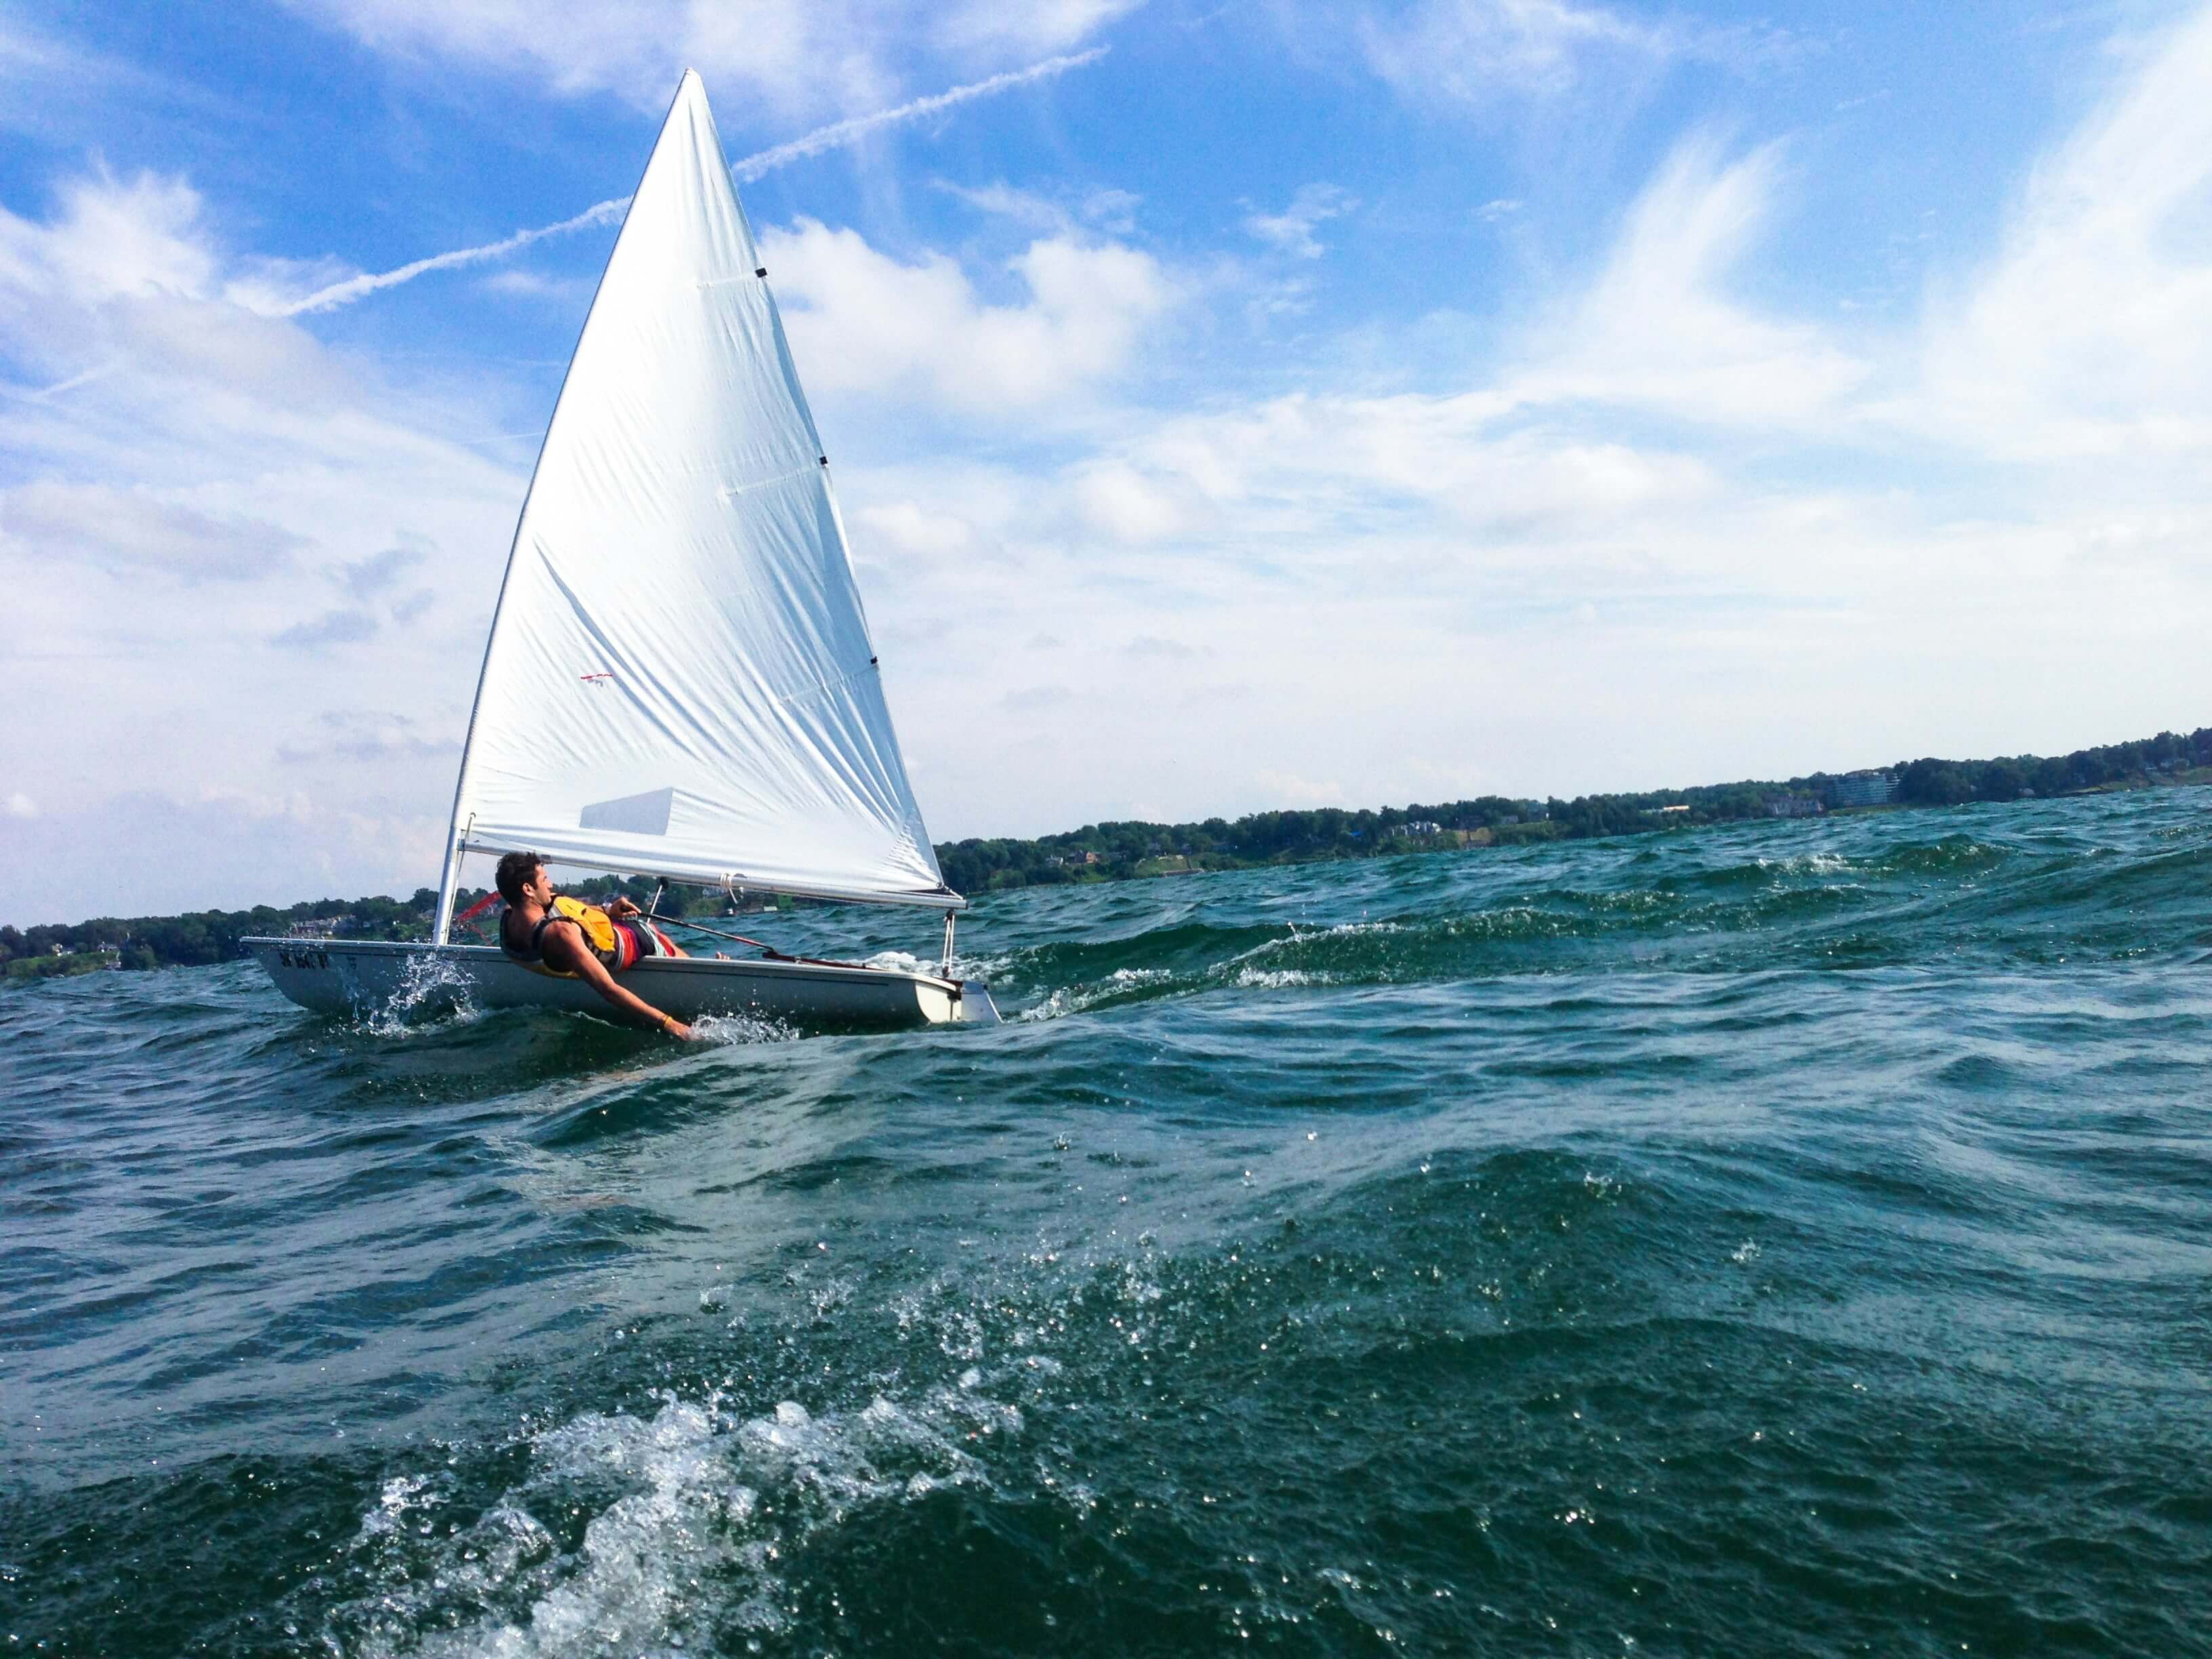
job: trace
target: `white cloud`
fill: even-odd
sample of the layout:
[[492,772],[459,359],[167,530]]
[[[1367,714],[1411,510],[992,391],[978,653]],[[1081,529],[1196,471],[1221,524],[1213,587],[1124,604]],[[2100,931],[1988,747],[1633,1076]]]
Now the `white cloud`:
[[149,492],[97,484],[40,482],[0,492],[0,544],[21,561],[81,562],[117,576],[157,573],[185,583],[210,580],[240,581],[264,576],[287,567],[307,542],[276,525],[241,514],[210,514]]
[[766,229],[760,237],[763,257],[773,273],[810,390],[824,394],[862,390],[874,397],[904,397],[984,416],[1026,412],[1109,382],[1127,368],[1145,331],[1176,304],[1178,287],[1152,256],[1124,245],[1058,236],[1035,240],[1006,267],[1029,295],[1024,304],[993,304],[981,298],[955,260],[936,252],[908,264],[877,250],[857,233],[803,218],[791,230]]
[[1305,258],[1319,258],[1325,250],[1315,234],[1320,224],[1348,213],[1358,205],[1355,198],[1333,184],[1320,182],[1301,186],[1281,215],[1253,214],[1244,220],[1245,229],[1285,253]]
[[506,269],[482,277],[481,285],[485,291],[504,296],[548,301],[580,313],[588,302],[592,286],[586,279],[552,277],[540,272],[521,269]]
[[211,289],[215,259],[198,232],[199,196],[183,182],[144,173],[125,182],[104,173],[68,183],[60,191],[62,212],[53,222],[35,228],[11,216],[0,222],[0,256],[9,258],[11,276],[50,293],[62,289],[94,302],[127,295],[203,296]]
[[2203,8],[2152,43],[2115,94],[2035,169],[2011,215],[1996,258],[1930,307],[1918,398],[1890,411],[1900,423],[1996,452],[2026,457],[2203,453],[2212,442],[2212,8]]
[[1170,474],[1147,473],[1120,460],[1102,460],[1082,465],[1073,475],[1073,493],[1084,524],[1115,541],[1127,544],[1159,542],[1186,535],[1216,519],[1212,506],[1200,493]]
[[356,599],[367,599],[388,591],[409,571],[425,562],[429,551],[418,538],[411,538],[414,544],[398,543],[340,567],[340,580],[345,591]]
[[428,736],[419,720],[403,714],[371,710],[329,710],[315,717],[305,735],[283,742],[276,751],[276,758],[289,766],[336,761],[357,763],[445,757],[457,762],[460,745],[458,735]]
[[[923,611],[901,644],[896,681],[925,708],[996,702],[1002,715],[988,757],[945,725],[906,723],[939,833],[1036,831],[1149,805],[1179,817],[1304,802],[1581,791],[1887,761],[1906,753],[2051,750],[2201,718],[2192,641],[2212,625],[2212,494],[2179,456],[2117,487],[2094,469],[2039,468],[1928,495],[1891,484],[1900,432],[1940,434],[1965,461],[2012,453],[2016,434],[2081,405],[2064,383],[2037,381],[2026,414],[1982,435],[1936,405],[1907,427],[1908,389],[1959,313],[1934,309],[1926,342],[1810,321],[1753,302],[1766,233],[1789,204],[1792,173],[1773,146],[1732,155],[1702,137],[1682,143],[1656,172],[1588,276],[1460,392],[1372,396],[1331,386],[1195,410],[1151,410],[1100,425],[1085,452],[975,507],[984,470],[953,462],[846,478],[926,522],[956,515],[1020,575],[952,556],[913,591]],[[2123,257],[2101,292],[2085,262],[2068,319],[2045,319],[2046,334],[2113,337],[2100,292],[2181,297],[2194,277],[2162,191],[2197,164],[2178,89],[2119,163],[2090,136],[2060,149],[2142,181],[2145,222],[2162,227],[2155,264]],[[1206,652],[1205,684],[1187,661],[1131,646],[1157,639]],[[2116,112],[2187,81],[2152,66]]]
[[1382,16],[1362,13],[1353,21],[1333,8],[1324,11],[1337,30],[1354,32],[1374,72],[1405,96],[1418,102],[1480,110],[1506,100],[1553,98],[1599,83],[1644,77],[1674,62],[1690,58],[1745,69],[1784,51],[1786,38],[1768,27],[1718,28],[1672,15],[1655,21],[1618,9],[1568,0],[1420,0]]
[[886,547],[901,558],[908,569],[933,568],[944,562],[976,550],[981,539],[975,525],[953,513],[930,512],[909,500],[863,507],[851,516],[859,533],[854,538],[856,550],[864,559]]
[[[1538,537],[1565,528],[1618,526],[1657,512],[1708,502],[1719,487],[1711,468],[1695,459],[1573,433],[1511,424],[1519,416],[1514,401],[1495,392],[1444,396],[1291,396],[1239,410],[1170,419],[1131,448],[1126,466],[1158,490],[1187,489],[1221,520],[1284,548],[1310,544],[1319,558],[1348,556],[1359,532],[1392,527],[1396,515],[1418,509],[1443,525]],[[1096,467],[1078,476],[1079,494],[1097,473]]]
[[[1760,312],[1734,292],[1787,196],[1784,149],[1773,143],[1733,158],[1705,135],[1683,142],[1639,196],[1599,275],[1531,337],[1502,388],[1516,404],[1652,410],[1699,424],[1817,432],[1826,441],[1881,446],[1903,434],[1967,455],[2014,460],[2107,457],[2142,489],[2142,470],[2212,447],[2212,335],[2199,325],[2212,307],[2212,108],[2200,94],[2212,71],[2212,8],[2201,8],[2128,59],[2121,84],[2037,164],[2006,217],[1996,254],[1979,268],[1936,285],[1916,337],[1845,338],[1828,325]],[[2094,499],[2118,476],[2110,468],[2069,482]],[[2193,480],[2178,474],[2157,487],[2197,497]]]
[[1176,640],[1149,635],[1139,635],[1123,648],[1125,654],[1133,659],[1159,662],[1187,662],[1195,660],[1208,653]]
[[7,815],[18,819],[32,819],[39,815],[38,806],[32,798],[20,791],[10,792],[5,802]]
[[1144,198],[1126,190],[1103,188],[1064,199],[1014,188],[1001,179],[981,186],[968,186],[941,179],[935,182],[937,188],[982,214],[1006,220],[1039,233],[1072,235],[1082,226],[1111,236],[1127,236],[1134,231],[1136,212]]
[[349,606],[332,610],[313,620],[294,624],[274,634],[271,642],[283,648],[315,652],[331,645],[361,643],[374,636],[380,626],[377,617],[362,608]]
[[429,879],[417,848],[439,846],[443,815],[410,813],[404,799],[364,797],[334,805],[325,786],[293,773],[283,790],[198,789],[124,792],[88,799],[80,809],[44,811],[35,821],[9,821],[0,831],[0,855],[27,866],[20,881],[0,890],[0,914],[19,925],[104,915],[161,915],[212,906],[230,908],[368,892],[410,894]]
[[1680,144],[1637,200],[1609,258],[1595,280],[1535,342],[1532,359],[1511,384],[1514,398],[1533,404],[1576,400],[1659,409],[1695,422],[1771,424],[1824,416],[1867,381],[1873,368],[1807,325],[1760,315],[1728,293],[1728,283],[1771,216],[1782,178],[1781,151],[1771,145],[1731,162],[1708,137]]
[[1139,9],[1145,0],[1020,0],[1015,4],[1003,0],[971,0],[953,9],[939,27],[941,39],[949,44],[986,52],[1006,51],[1010,44],[1024,52],[1054,50],[1089,38],[1103,27]]
[[1036,192],[1015,189],[1002,180],[979,186],[969,186],[939,179],[935,187],[981,213],[1009,221],[1041,233],[1066,233],[1075,222],[1066,207]]
[[1065,685],[1039,685],[1006,693],[1000,700],[1000,708],[1012,713],[1026,713],[1060,708],[1077,701],[1077,694]]
[[595,6],[550,8],[525,0],[288,0],[293,7],[395,57],[441,59],[532,77],[564,95],[611,91],[646,109],[663,105],[684,67],[696,67],[732,112],[762,109],[775,122],[866,108],[896,97],[914,68],[988,69],[1076,46],[1134,9],[1142,0],[1035,0],[1014,5],[974,3],[950,9],[925,0],[637,0]]
[[[182,873],[222,864],[221,848],[187,846],[157,817],[104,821],[99,777],[130,776],[150,802],[191,801],[211,781],[236,789],[260,779],[295,721],[320,707],[380,703],[429,726],[459,726],[522,480],[447,434],[505,428],[496,382],[434,392],[392,379],[374,359],[329,349],[296,324],[260,314],[270,265],[216,236],[195,191],[182,179],[98,173],[60,183],[44,220],[0,209],[0,359],[31,384],[0,387],[0,447],[18,481],[0,494],[0,578],[10,597],[10,672],[36,676],[44,720],[0,723],[0,773],[40,805],[40,835],[180,849]],[[451,785],[447,762],[401,755],[380,769],[303,760],[295,769],[303,803],[286,813],[333,848],[349,845],[349,814],[388,826],[412,816],[380,805],[386,792],[432,804]],[[0,914],[61,915],[114,907],[112,886],[72,888],[33,860],[0,884]],[[378,631],[374,649],[319,659],[276,644],[276,641]],[[331,610],[348,589],[390,610],[417,605],[414,626],[385,630],[373,612]],[[376,866],[436,858],[434,824],[417,846],[381,848]]]

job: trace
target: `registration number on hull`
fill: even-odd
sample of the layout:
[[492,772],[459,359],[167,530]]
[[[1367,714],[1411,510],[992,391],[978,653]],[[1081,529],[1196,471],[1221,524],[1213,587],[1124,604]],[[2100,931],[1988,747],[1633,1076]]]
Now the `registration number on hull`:
[[322,950],[301,948],[281,948],[277,953],[279,963],[287,968],[329,969],[331,966],[329,952]]

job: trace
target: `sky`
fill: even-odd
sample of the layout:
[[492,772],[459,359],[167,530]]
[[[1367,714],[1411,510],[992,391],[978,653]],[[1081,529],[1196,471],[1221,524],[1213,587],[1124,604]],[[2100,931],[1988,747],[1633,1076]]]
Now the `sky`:
[[1035,835],[1094,821],[1638,789],[1948,757],[2057,751],[2212,721],[2212,6],[2130,0],[1804,0],[1786,9],[1574,0],[639,0],[550,9],[520,0],[0,0],[0,921],[24,924],[434,886],[483,641],[536,450],[618,221],[685,66],[703,76],[833,464],[892,709],[933,836]]

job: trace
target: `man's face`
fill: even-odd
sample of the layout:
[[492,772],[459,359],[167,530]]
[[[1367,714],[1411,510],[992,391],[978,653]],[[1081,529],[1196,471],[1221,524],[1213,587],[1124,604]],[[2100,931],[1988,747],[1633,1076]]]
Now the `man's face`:
[[546,866],[538,865],[524,884],[523,892],[532,902],[541,907],[549,906],[556,895],[556,889]]

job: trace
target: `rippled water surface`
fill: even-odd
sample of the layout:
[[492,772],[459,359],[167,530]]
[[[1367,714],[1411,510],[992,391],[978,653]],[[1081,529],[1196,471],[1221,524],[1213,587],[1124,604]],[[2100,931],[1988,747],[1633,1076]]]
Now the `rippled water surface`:
[[[693,1049],[573,1016],[509,1014],[344,1024],[295,1010],[250,965],[59,981],[0,995],[0,1641],[45,1654],[1799,1653],[2180,1654],[2212,1646],[2212,791],[2166,792],[1021,893],[981,900],[961,938],[1011,1017],[1001,1028],[798,1041],[737,1027]],[[927,922],[819,912],[783,924],[809,950],[928,946]]]

